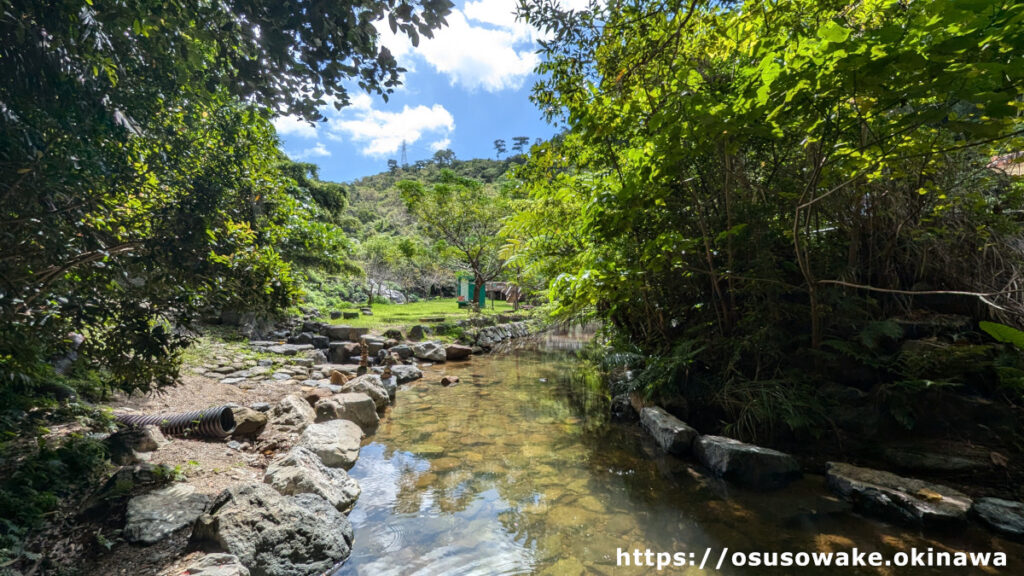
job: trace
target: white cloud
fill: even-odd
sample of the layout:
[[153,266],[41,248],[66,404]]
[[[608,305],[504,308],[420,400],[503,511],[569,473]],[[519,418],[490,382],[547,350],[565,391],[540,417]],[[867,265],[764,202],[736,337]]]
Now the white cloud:
[[411,108],[407,105],[399,112],[390,112],[354,106],[350,109],[346,109],[328,122],[329,135],[336,139],[346,139],[363,144],[362,153],[369,156],[382,156],[397,152],[403,142],[411,145],[429,133],[446,138],[455,128],[454,118],[441,104],[435,104],[431,107],[421,105]]
[[450,147],[451,142],[450,138],[445,138],[432,142],[429,146],[430,150],[435,152],[446,149]]
[[482,89],[491,92],[520,88],[539,62],[536,54],[538,33],[526,24],[515,20],[516,0],[478,0],[467,3],[464,10],[454,9],[447,18],[448,26],[435,31],[433,38],[421,38],[418,47],[414,48],[405,36],[392,34],[385,20],[377,22],[376,26],[381,35],[381,40],[405,68],[413,69],[416,61],[423,60],[436,71],[447,76],[453,85],[460,85],[470,90]]
[[272,122],[277,132],[283,135],[292,135],[305,138],[315,138],[317,135],[317,129],[305,121],[293,116],[282,116],[274,118]]
[[296,154],[290,155],[294,160],[300,160],[318,157],[330,157],[331,153],[322,143],[317,142],[314,146],[306,149]]

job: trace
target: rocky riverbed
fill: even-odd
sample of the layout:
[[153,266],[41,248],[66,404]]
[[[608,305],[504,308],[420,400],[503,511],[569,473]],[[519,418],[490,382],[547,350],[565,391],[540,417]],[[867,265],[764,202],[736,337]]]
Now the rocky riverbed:
[[379,335],[365,330],[306,322],[291,337],[276,341],[257,339],[240,345],[210,343],[202,356],[187,364],[181,385],[155,394],[123,399],[111,405],[118,414],[170,414],[229,404],[236,424],[229,438],[169,437],[154,426],[122,430],[108,441],[121,469],[89,498],[81,523],[97,531],[112,549],[86,561],[83,572],[99,574],[238,574],[282,575],[322,573],[343,561],[350,553],[352,530],[346,516],[360,495],[360,485],[345,472],[357,462],[361,446],[390,415],[399,387],[418,380],[440,386],[458,382],[444,371],[452,363],[464,363],[502,341],[529,333],[523,323],[474,328],[472,346],[429,339],[431,327],[414,327],[415,342],[393,329]]

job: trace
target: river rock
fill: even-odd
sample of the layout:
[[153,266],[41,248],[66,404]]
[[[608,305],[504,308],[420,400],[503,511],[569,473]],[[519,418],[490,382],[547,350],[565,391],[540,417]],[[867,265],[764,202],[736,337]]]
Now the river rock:
[[620,394],[613,397],[611,401],[610,410],[612,418],[617,420],[632,421],[636,420],[639,416],[630,401],[628,394]]
[[232,437],[239,438],[254,438],[260,435],[265,428],[269,420],[266,414],[257,410],[240,406],[232,406],[231,409],[235,423],[235,427],[232,432]]
[[327,467],[314,452],[302,447],[295,447],[287,454],[271,463],[265,473],[264,482],[283,495],[293,495],[308,493],[319,495],[340,511],[345,511],[353,505],[360,493],[360,488],[357,482],[342,469]]
[[182,574],[190,576],[251,576],[249,570],[242,565],[237,557],[231,554],[219,553],[213,553],[204,556],[192,564],[188,566]]
[[696,430],[659,407],[646,407],[641,411],[640,418],[643,426],[666,452],[678,455],[684,455],[689,453],[693,442],[700,434]]
[[423,373],[418,367],[410,365],[396,365],[391,367],[392,374],[396,377],[398,385],[417,380],[423,377]]
[[294,356],[301,352],[315,349],[311,344],[282,344],[271,346],[266,348],[266,352],[288,356]]
[[358,342],[365,336],[369,333],[369,328],[363,327],[357,328],[351,328],[348,335],[348,339],[353,342]]
[[297,432],[300,432],[315,421],[315,413],[312,407],[304,398],[294,394],[290,394],[282,398],[280,402],[274,407],[271,421],[275,426],[292,429]]
[[317,422],[339,419],[347,420],[356,423],[365,433],[374,430],[378,427],[380,419],[377,413],[375,403],[371,397],[362,393],[341,393],[328,399],[324,399],[317,402],[315,408]]
[[364,434],[358,425],[347,420],[333,420],[312,424],[307,427],[300,437],[298,445],[308,449],[317,455],[326,466],[349,469],[354,465],[359,455],[360,442]]
[[399,344],[394,346],[389,349],[389,352],[398,356],[402,360],[407,360],[413,356],[412,348],[408,345],[404,344]]
[[[701,436],[694,441],[692,448],[699,461],[713,471],[716,475],[753,489],[774,489],[783,487],[801,476],[801,469],[797,460],[790,455],[766,448],[748,444],[729,438],[717,436]],[[648,409],[643,408],[641,415]]]
[[830,462],[827,466],[826,479],[830,488],[841,497],[853,504],[854,508],[867,515],[879,517],[900,523],[922,528],[948,528],[962,525],[972,505],[971,499],[963,493],[948,487],[919,480],[901,477],[888,472],[859,467],[844,463]]
[[368,350],[368,354],[372,357],[377,355],[381,350],[385,349],[384,340],[378,337],[366,336],[361,339],[366,342]]
[[413,354],[416,358],[433,362],[441,362],[445,361],[447,356],[444,347],[438,343],[433,341],[428,341],[412,346]]
[[974,501],[970,512],[985,525],[994,531],[1017,540],[1024,540],[1024,502],[1011,501],[1002,499],[984,497]]
[[315,350],[310,357],[314,365],[318,365],[327,364],[328,360],[327,354],[322,350]]
[[429,332],[430,328],[422,325],[413,325],[409,330],[407,334],[407,339],[409,340],[418,341],[423,339]]
[[389,400],[392,404],[396,400],[397,390],[398,385],[397,381],[397,377],[393,374],[390,378],[381,378],[382,386],[389,396]]
[[193,531],[193,541],[209,551],[226,551],[236,556],[253,576],[289,576],[327,572],[349,556],[353,534],[351,525],[346,517],[321,496],[306,493],[295,496],[284,496],[267,484],[242,484],[227,488],[216,497],[207,513],[199,517]]
[[157,450],[169,442],[161,431],[158,426],[152,425],[138,427],[127,427],[111,435],[106,441],[111,460],[117,465],[128,465],[148,459],[147,453]]
[[352,327],[345,325],[326,325],[321,329],[321,334],[328,337],[332,341],[336,341],[347,340]]
[[193,485],[178,483],[132,498],[128,503],[124,536],[128,542],[147,545],[154,544],[176,531],[192,524],[203,512],[210,500],[208,496],[197,492]]
[[458,344],[451,344],[445,347],[446,360],[450,361],[457,360],[462,360],[468,358],[472,353],[472,349],[471,347]]
[[357,392],[366,394],[372,398],[376,405],[377,409],[381,409],[388,405],[390,401],[390,397],[379,376],[375,374],[364,374],[345,383],[341,388],[340,392]]

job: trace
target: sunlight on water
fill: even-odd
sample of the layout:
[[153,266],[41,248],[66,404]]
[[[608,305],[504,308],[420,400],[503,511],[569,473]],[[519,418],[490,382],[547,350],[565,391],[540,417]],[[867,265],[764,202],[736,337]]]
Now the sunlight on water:
[[[939,550],[1008,551],[1011,572],[1022,549],[977,531],[941,540],[924,539],[919,533],[856,517],[826,491],[821,477],[810,477],[783,491],[764,494],[741,491],[706,476],[690,463],[662,455],[636,426],[609,423],[607,401],[599,385],[566,350],[579,349],[578,339],[554,335],[502,355],[497,354],[425,369],[425,379],[399,391],[397,403],[376,434],[367,439],[351,475],[359,481],[363,493],[349,516],[355,530],[354,552],[337,576],[532,574],[647,574],[652,570],[616,566],[616,548],[695,552],[699,557],[707,546],[737,550],[842,551],[853,547],[890,554],[914,546]],[[994,574],[962,568],[905,569],[843,568],[845,574]],[[763,574],[765,569],[728,569],[717,573],[689,567],[666,570],[671,574]],[[778,569],[768,573],[831,574],[836,569]],[[442,373],[460,376],[461,383],[448,389],[437,384]]]

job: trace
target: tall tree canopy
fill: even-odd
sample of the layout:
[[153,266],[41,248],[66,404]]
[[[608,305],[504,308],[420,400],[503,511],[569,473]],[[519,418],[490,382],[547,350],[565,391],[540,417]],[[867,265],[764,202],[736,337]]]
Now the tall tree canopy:
[[128,389],[145,388],[174,378],[173,358],[185,341],[176,328],[200,311],[239,305],[277,311],[295,300],[292,265],[342,266],[347,243],[334,225],[344,206],[344,190],[318,181],[309,169],[283,160],[269,118],[272,113],[295,114],[313,122],[324,104],[347,105],[349,86],[385,96],[398,84],[401,70],[388,50],[380,45],[374,23],[383,19],[414,42],[442,24],[451,5],[448,0],[347,2],[199,2],[36,2],[0,0],[0,173],[0,404],[12,408],[35,403],[39,386],[55,377],[46,360],[67,352],[69,331],[86,336],[74,373],[100,373],[103,383]]
[[498,277],[505,268],[505,260],[501,255],[502,240],[500,234],[503,218],[507,215],[508,199],[503,193],[472,179],[458,176],[450,170],[444,169],[436,183],[426,186],[421,182],[409,180],[399,182],[397,186],[408,209],[421,223],[428,234],[445,242],[460,256],[461,262],[473,272],[475,280],[475,290],[472,301],[477,303],[479,287]]
[[564,11],[554,0],[525,1],[520,14],[548,33],[534,99],[551,118],[567,126],[565,135],[539,149],[519,174],[534,198],[533,207],[512,221],[526,263],[565,272],[553,278],[551,295],[564,314],[597,313],[645,351],[672,358],[672,367],[650,386],[688,386],[693,398],[711,394],[734,399],[734,420],[748,407],[784,396],[814,378],[814,361],[826,347],[875,319],[949,301],[928,292],[971,293],[959,307],[1021,324],[1024,302],[1019,286],[1024,260],[1018,247],[1021,185],[986,167],[992,155],[1022,149],[1024,99],[1024,3],[999,1],[725,2],[636,0],[592,5],[588,11]]

